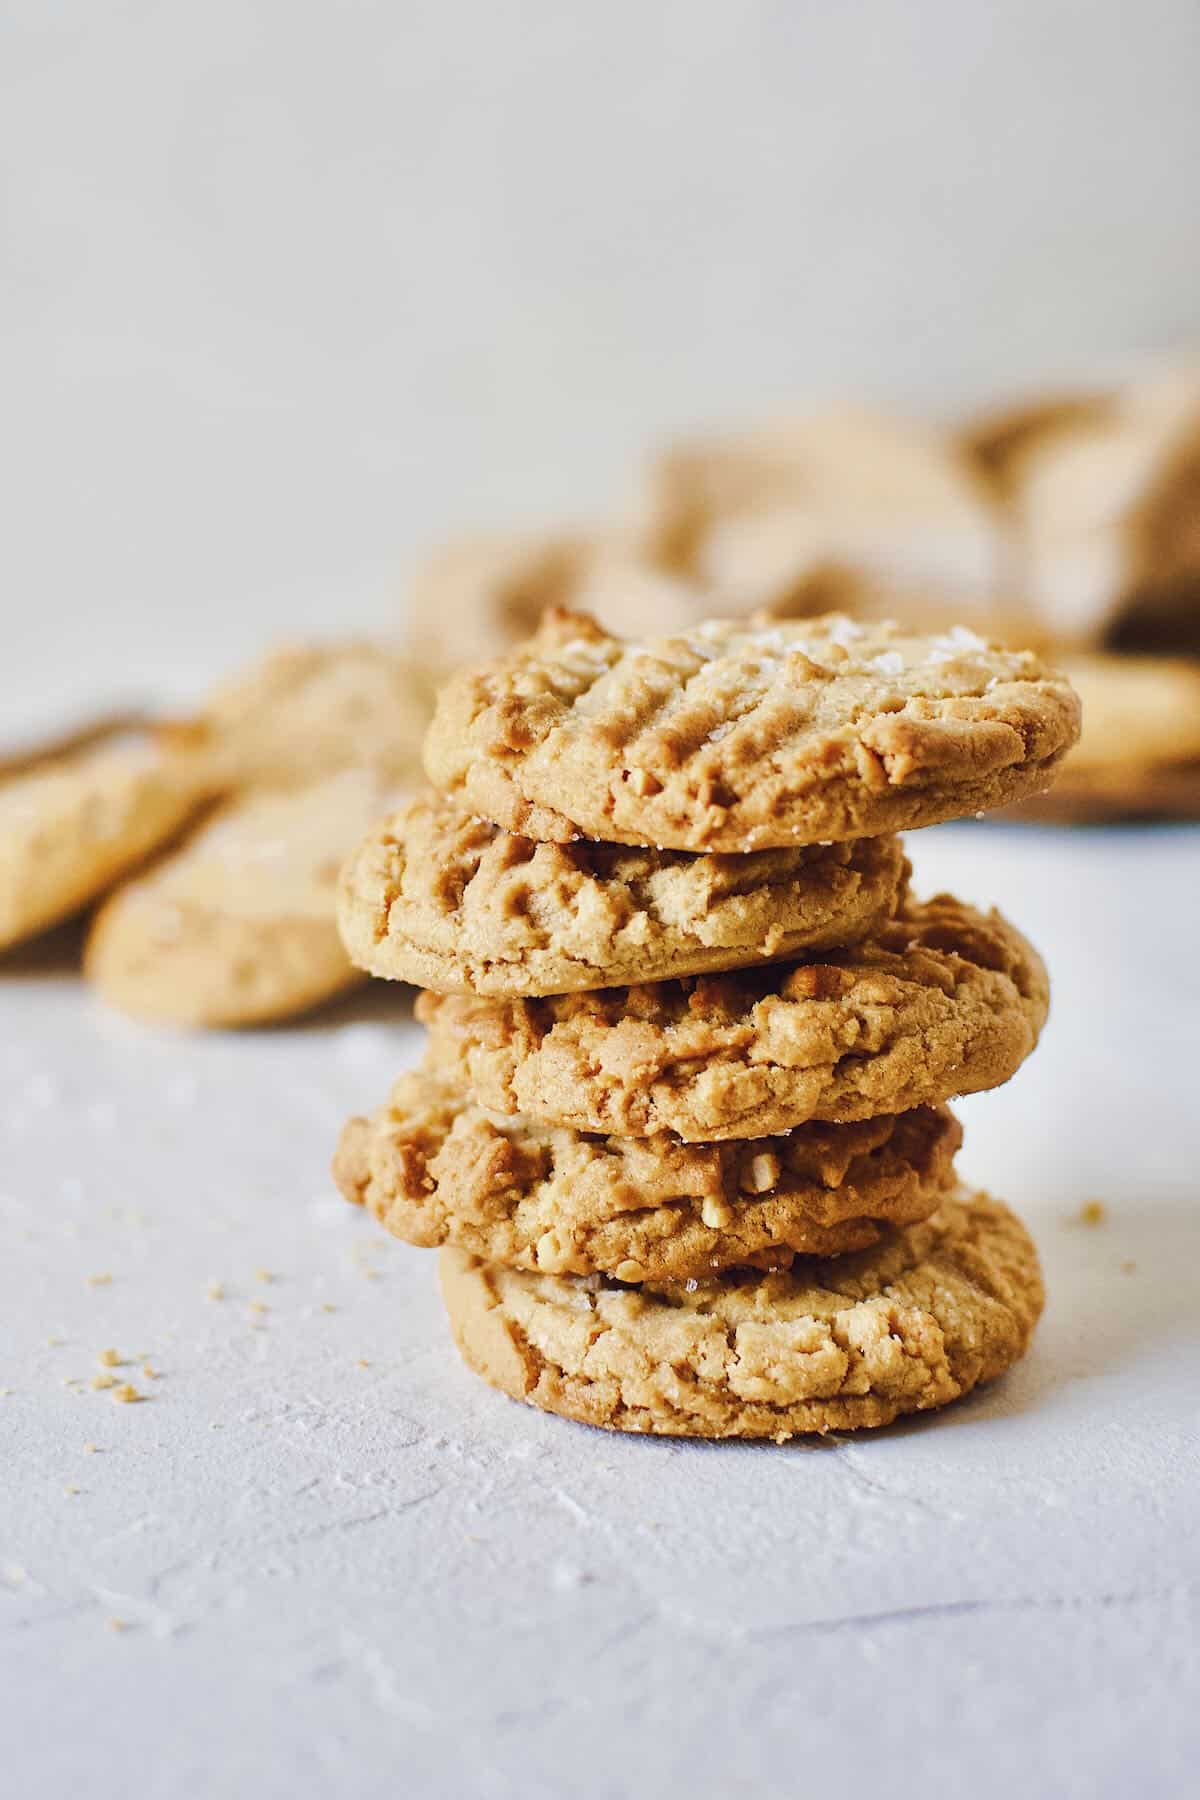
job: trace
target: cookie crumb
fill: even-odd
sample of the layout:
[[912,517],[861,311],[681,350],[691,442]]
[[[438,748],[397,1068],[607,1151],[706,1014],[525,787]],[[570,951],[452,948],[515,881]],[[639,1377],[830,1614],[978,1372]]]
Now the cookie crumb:
[[94,1390],[106,1390],[117,1386],[115,1377],[107,1373],[98,1373],[91,1378],[90,1387]]
[[1135,1260],[1131,1259],[1127,1259],[1121,1263],[1121,1271],[1123,1274],[1130,1275],[1136,1272],[1137,1264]]
[[110,1272],[101,1272],[89,1275],[85,1279],[85,1284],[92,1287],[99,1286],[111,1285],[112,1277]]
[[1094,1227],[1104,1223],[1107,1218],[1107,1209],[1103,1202],[1097,1199],[1092,1199],[1084,1202],[1079,1211],[1079,1220],[1081,1224],[1090,1227]]
[[206,1296],[209,1300],[216,1301],[223,1300],[226,1296],[225,1289],[222,1283],[214,1280],[208,1283],[206,1290]]
[[370,1364],[368,1360],[364,1358],[357,1358],[355,1366],[358,1368],[365,1369],[370,1367]]
[[122,1633],[129,1629],[129,1622],[125,1619],[114,1616],[108,1618],[106,1622],[107,1629],[114,1633]]
[[102,1453],[100,1446],[90,1441],[84,1443],[83,1450],[85,1454],[92,1455]]
[[115,1348],[106,1348],[98,1353],[97,1360],[102,1366],[110,1368],[121,1365],[122,1359]]
[[60,1336],[52,1335],[47,1338],[46,1342],[48,1347],[54,1348],[63,1346],[66,1340]]
[[261,1300],[254,1300],[249,1303],[249,1309],[253,1312],[261,1314],[268,1313],[270,1310],[269,1304]]
[[78,1485],[74,1484],[66,1484],[63,1490],[64,1496],[73,1496],[77,1495],[82,1491]]
[[254,1271],[255,1279],[261,1283],[270,1284],[275,1280],[275,1276],[273,1272],[263,1268],[259,1268]]
[[324,1302],[320,1305],[323,1313],[331,1314],[337,1311],[337,1307],[334,1303]]
[[147,1361],[141,1365],[141,1372],[144,1378],[152,1380],[156,1380],[161,1378],[161,1371],[156,1369]]
[[129,1383],[124,1383],[116,1387],[113,1397],[115,1401],[125,1404],[132,1404],[144,1401],[147,1397]]

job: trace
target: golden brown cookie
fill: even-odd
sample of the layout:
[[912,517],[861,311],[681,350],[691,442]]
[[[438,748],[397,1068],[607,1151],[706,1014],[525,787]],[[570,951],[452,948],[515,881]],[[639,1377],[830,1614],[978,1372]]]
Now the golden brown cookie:
[[1044,1301],[1037,1250],[1011,1210],[984,1194],[957,1189],[930,1219],[897,1229],[867,1251],[830,1260],[800,1259],[783,1273],[738,1273],[693,1284],[625,1287],[603,1277],[577,1278],[512,1270],[452,1248],[441,1252],[442,1289],[456,1343],[468,1365],[493,1385],[534,1406],[608,1429],[676,1436],[774,1438],[886,1425],[901,1415],[941,1407],[1002,1374],[1025,1353]]
[[336,884],[343,859],[378,814],[396,804],[397,790],[383,777],[367,770],[347,770],[309,787],[248,793],[227,803],[176,851],[116,892],[99,912],[87,943],[85,973],[112,1005],[143,1019],[188,1026],[250,1025],[289,1017],[361,980],[342,946],[336,924]]
[[186,738],[209,762],[226,788],[300,786],[346,768],[371,767],[409,784],[419,763],[419,747],[433,701],[428,677],[407,657],[380,642],[345,640],[280,648],[215,693]]
[[859,409],[846,407],[777,422],[748,434],[680,444],[659,454],[651,463],[641,513],[642,534],[655,557],[708,586],[715,600],[710,610],[741,614],[759,607],[814,613],[805,596],[837,574],[890,593],[895,606],[950,596],[967,612],[988,603],[996,587],[1000,553],[1000,533],[987,486],[955,440],[938,430]]
[[374,829],[345,867],[338,906],[342,937],[354,961],[371,973],[436,989],[508,996],[553,994],[728,968],[857,941],[890,917],[906,882],[906,867],[900,841],[894,835],[834,845],[763,851],[746,856],[696,855],[583,841],[560,845],[511,836],[435,794],[419,797]]
[[1200,364],[1164,369],[1098,393],[1047,403],[975,428],[975,437],[1007,512],[1013,549],[1010,578],[1062,640],[1094,647],[1105,643],[1140,648],[1200,650]]
[[166,750],[153,732],[122,732],[44,761],[33,761],[0,778],[0,948],[7,947],[71,915],[111,887],[153,851],[176,835],[204,802],[208,789],[195,764]]
[[1200,760],[1186,763],[1085,773],[1076,779],[1068,768],[1064,779],[1044,797],[1036,797],[993,816],[1002,821],[1079,825],[1158,820],[1200,820]]
[[839,616],[753,628],[718,621],[642,645],[614,638],[586,617],[551,613],[532,642],[506,659],[458,674],[442,690],[424,748],[432,781],[462,806],[522,835],[564,843],[577,836],[694,851],[742,852],[880,834],[981,811],[1042,789],[1078,733],[1078,703],[1068,683],[1029,652],[1003,652],[960,628],[941,639],[914,636],[887,625],[860,625]]
[[559,1274],[610,1273],[622,1281],[683,1280],[736,1264],[783,1267],[797,1254],[831,1255],[868,1246],[889,1223],[907,1223],[932,1213],[949,1183],[962,1130],[946,1109],[925,1109],[850,1125],[807,1125],[785,1136],[718,1145],[686,1145],[669,1136],[626,1140],[491,1116],[458,1087],[421,1070],[400,1077],[384,1107],[345,1126],[334,1163],[335,1178],[346,1199],[365,1204],[391,1233],[426,1248],[450,1243],[490,1261]]
[[1026,940],[996,912],[984,915],[945,894],[923,903],[911,901],[871,940],[825,958],[709,977],[536,1000],[502,1000],[422,994],[416,1013],[430,1028],[430,1064],[441,1077],[469,1086],[483,1106],[591,1130],[641,1137],[669,1130],[689,1142],[771,1135],[813,1119],[847,1122],[939,1103],[1006,1082],[1035,1046],[1049,1006],[1044,964]]

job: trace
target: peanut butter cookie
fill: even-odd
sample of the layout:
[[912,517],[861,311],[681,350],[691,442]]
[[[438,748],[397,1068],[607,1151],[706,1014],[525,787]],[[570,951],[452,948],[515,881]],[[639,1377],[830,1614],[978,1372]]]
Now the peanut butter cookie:
[[517,1271],[452,1248],[441,1252],[442,1289],[455,1339],[466,1362],[493,1386],[542,1409],[609,1429],[677,1436],[786,1439],[790,1436],[886,1425],[901,1415],[941,1407],[1001,1374],[1025,1353],[1042,1307],[1043,1291],[1036,1250],[1022,1224],[1007,1208],[984,1194],[958,1189],[930,1219],[897,1229],[867,1251],[830,1260],[802,1259],[781,1273],[737,1273],[696,1283],[624,1287],[602,1277],[580,1278]]
[[349,767],[374,767],[409,785],[418,764],[420,742],[433,704],[429,680],[410,659],[382,642],[347,640],[281,647],[215,693],[185,737],[207,760],[227,788],[302,785]]
[[173,754],[153,732],[124,732],[51,759],[33,762],[0,779],[0,948],[7,947],[71,915],[105,892],[147,856],[176,835],[202,804],[208,792],[202,773],[190,759]]
[[174,853],[112,895],[96,917],[86,949],[85,972],[108,1001],[124,1011],[149,1020],[192,1026],[249,1025],[288,1017],[362,980],[341,944],[336,923],[336,883],[343,859],[377,814],[396,804],[397,792],[384,777],[367,770],[347,770],[314,785],[290,790],[250,792],[227,803]]
[[1045,788],[1057,764],[1079,733],[1079,706],[1069,684],[1030,652],[1004,652],[960,627],[940,639],[913,635],[889,624],[863,625],[838,616],[755,627],[716,621],[647,644],[618,640],[584,615],[551,613],[530,643],[506,658],[458,674],[442,690],[425,744],[425,765],[433,782],[466,809],[532,838],[569,843],[576,836],[694,851],[742,852],[882,834],[985,810]]
[[364,1204],[395,1235],[426,1248],[450,1243],[491,1261],[558,1274],[608,1273],[625,1282],[685,1280],[736,1264],[785,1267],[795,1254],[831,1255],[872,1245],[889,1223],[909,1223],[935,1211],[950,1180],[961,1128],[946,1109],[925,1109],[848,1125],[807,1125],[786,1136],[719,1145],[687,1145],[670,1136],[626,1140],[491,1116],[458,1087],[421,1070],[399,1078],[385,1107],[345,1126],[334,1164],[335,1179],[347,1199]]
[[1001,1085],[1035,1047],[1049,1005],[1045,966],[1028,942],[997,912],[985,915],[944,894],[924,903],[910,902],[871,939],[825,958],[716,976],[536,1000],[501,1000],[422,994],[416,1013],[430,1028],[430,1064],[441,1077],[470,1086],[483,1105],[589,1130],[641,1137],[669,1130],[688,1142],[772,1135],[815,1118],[846,1122],[906,1110]]
[[510,835],[433,794],[418,798],[376,827],[348,863],[341,885],[339,915],[343,938],[353,960],[371,973],[435,989],[503,996],[547,995],[718,970],[857,941],[887,921],[904,889],[906,867],[899,839],[891,836],[832,845],[762,851],[745,856],[697,855],[583,841],[561,846]]

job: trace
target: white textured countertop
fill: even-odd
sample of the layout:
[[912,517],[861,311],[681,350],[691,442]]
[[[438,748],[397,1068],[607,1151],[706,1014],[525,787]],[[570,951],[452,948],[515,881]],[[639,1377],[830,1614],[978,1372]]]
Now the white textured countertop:
[[[1200,883],[1200,832],[1078,833],[960,826],[915,841],[918,884],[1004,905],[1042,947],[1056,979],[1054,1015],[1038,1055],[1006,1090],[966,1104],[965,1172],[1016,1202],[1039,1236],[1051,1299],[1031,1357],[1006,1382],[946,1414],[861,1439],[787,1448],[704,1446],[610,1437],[520,1408],[467,1374],[447,1340],[430,1257],[391,1242],[336,1197],[325,1170],[343,1116],[378,1100],[418,1043],[401,997],[382,987],[299,1028],[233,1036],[156,1035],[101,1010],[74,979],[70,934],[5,964],[0,989],[0,1654],[6,1790],[15,1796],[167,1797],[777,1795],[824,1790],[1055,1796],[1183,1795],[1200,1756],[1200,1218],[1194,922]],[[152,1397],[124,1407],[88,1384],[106,1347],[138,1359],[115,1373]],[[1103,1224],[1078,1222],[1089,1198],[1106,1203]]]

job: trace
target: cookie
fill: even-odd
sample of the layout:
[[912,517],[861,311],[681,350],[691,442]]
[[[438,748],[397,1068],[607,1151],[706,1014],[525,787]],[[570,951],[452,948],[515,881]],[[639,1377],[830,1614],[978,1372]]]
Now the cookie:
[[583,1279],[513,1270],[452,1248],[440,1253],[442,1289],[454,1336],[467,1365],[500,1390],[544,1410],[608,1429],[676,1436],[774,1439],[886,1425],[901,1415],[939,1408],[1002,1374],[1025,1353],[1043,1305],[1043,1286],[1035,1246],[1010,1209],[984,1194],[959,1189],[927,1220],[899,1228],[867,1251],[830,1260],[802,1259],[781,1273],[739,1273],[697,1283],[627,1287],[601,1277]]
[[1046,797],[1037,797],[993,816],[1002,821],[1079,825],[1158,820],[1200,820],[1200,760],[1184,763],[1086,773],[1075,779],[1069,769]]
[[239,1026],[286,1018],[356,984],[361,978],[342,946],[336,923],[336,883],[343,859],[375,817],[395,804],[398,794],[384,777],[365,770],[348,770],[307,788],[249,793],[230,801],[207,820],[177,851],[115,893],[98,913],[86,947],[85,972],[107,1001],[123,1011],[151,1021],[190,1026]]
[[775,965],[718,976],[533,1000],[507,1000],[422,994],[416,1015],[430,1027],[429,1064],[442,1078],[469,1086],[483,1106],[594,1131],[641,1137],[669,1131],[690,1142],[773,1135],[813,1119],[847,1122],[934,1104],[1003,1084],[1033,1049],[1048,1011],[1047,973],[1035,950],[998,912],[985,915],[944,894],[921,904],[911,900],[871,940],[819,960]]
[[890,918],[905,884],[906,867],[899,839],[889,836],[836,845],[763,851],[747,856],[696,855],[582,841],[562,846],[509,835],[436,795],[419,797],[375,828],[345,867],[338,907],[343,938],[354,961],[371,973],[447,992],[468,990],[498,996],[546,995],[737,967],[764,959],[855,942]]
[[762,608],[787,616],[823,611],[819,597],[835,578],[860,582],[878,595],[885,613],[900,611],[911,624],[916,613],[954,608],[956,618],[989,608],[997,592],[1003,554],[999,522],[988,487],[952,437],[905,422],[844,410],[790,422],[747,438],[686,446],[661,460],[655,472],[651,510],[657,544],[698,582],[710,591],[712,612],[742,614]]
[[1078,736],[1079,705],[1068,683],[1029,652],[1003,652],[963,629],[935,639],[835,616],[756,628],[717,621],[645,645],[613,638],[588,617],[551,613],[531,643],[503,660],[458,674],[442,690],[425,745],[425,764],[432,781],[463,807],[521,835],[565,843],[578,836],[676,849],[737,853],[870,835],[919,826],[997,806],[1045,788],[1060,758]]
[[113,885],[152,852],[174,837],[203,804],[207,791],[204,779],[190,760],[173,755],[153,732],[122,732],[50,759],[26,764],[0,779],[0,948],[7,947],[75,913]]
[[659,631],[681,628],[706,616],[701,593],[647,561],[627,533],[577,531],[535,534],[480,534],[443,547],[418,573],[407,593],[405,643],[414,656],[438,671],[497,656],[534,633],[546,609],[562,607],[588,610],[614,632],[643,628],[648,621]]
[[1189,660],[1095,654],[1067,658],[1066,667],[1083,703],[1084,723],[1080,741],[1069,757],[1064,773],[1114,771],[1132,768],[1149,769],[1200,759],[1200,664]]
[[1010,578],[1063,640],[1086,646],[1196,650],[1200,645],[1200,542],[1195,525],[1200,501],[1200,366],[1179,366],[1094,394],[1044,405],[975,429],[1009,518],[1014,552]]
[[345,1126],[334,1163],[335,1179],[346,1198],[363,1204],[393,1234],[426,1248],[451,1243],[489,1261],[558,1274],[609,1273],[624,1282],[685,1280],[736,1264],[783,1267],[797,1254],[832,1255],[873,1244],[888,1223],[908,1223],[934,1212],[949,1181],[962,1131],[946,1109],[923,1109],[851,1125],[809,1125],[781,1137],[718,1145],[686,1145],[669,1136],[626,1140],[491,1116],[461,1088],[422,1070],[401,1076],[384,1107]]
[[[638,521],[646,541],[662,562],[719,583],[737,575],[740,562],[717,549],[723,534],[760,521],[791,522],[779,535],[790,540],[792,558],[777,563],[778,578],[793,585],[817,570],[836,566],[895,583],[898,590],[926,591],[932,586],[966,597],[990,592],[995,580],[998,538],[987,490],[955,439],[934,429],[860,409],[844,407],[780,421],[749,433],[680,444],[660,453],[650,464]],[[744,595],[753,604],[765,604],[778,595],[778,585]]]
[[227,788],[300,786],[346,768],[372,767],[408,784],[419,762],[419,746],[433,704],[429,680],[408,657],[377,642],[349,640],[280,648],[213,695],[186,740],[207,759],[215,775]]
[[959,440],[964,453],[985,478],[1005,496],[1019,476],[1021,462],[1027,452],[1055,436],[1104,424],[1114,412],[1112,396],[1101,391],[1063,391],[1024,400],[984,415],[964,427]]

